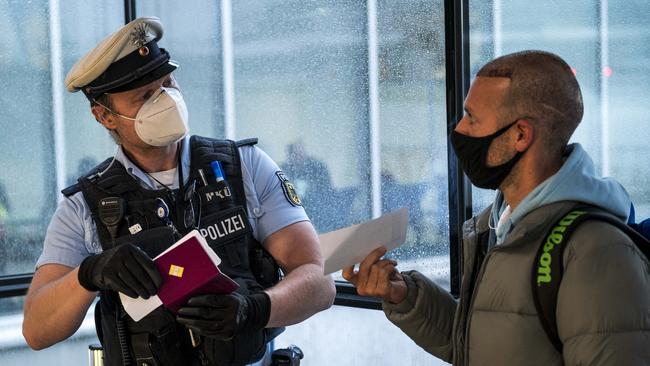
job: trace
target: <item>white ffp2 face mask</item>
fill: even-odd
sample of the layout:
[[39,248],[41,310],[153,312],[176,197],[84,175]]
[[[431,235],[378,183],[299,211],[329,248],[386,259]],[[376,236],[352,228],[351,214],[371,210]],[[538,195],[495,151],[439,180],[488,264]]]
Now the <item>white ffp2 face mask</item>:
[[134,126],[136,133],[142,141],[152,146],[167,146],[178,141],[187,135],[189,130],[188,125],[188,113],[186,105],[180,91],[174,88],[167,88],[163,87],[160,92],[154,94],[143,104],[134,118],[127,117],[114,112],[113,113],[123,118],[134,121]]

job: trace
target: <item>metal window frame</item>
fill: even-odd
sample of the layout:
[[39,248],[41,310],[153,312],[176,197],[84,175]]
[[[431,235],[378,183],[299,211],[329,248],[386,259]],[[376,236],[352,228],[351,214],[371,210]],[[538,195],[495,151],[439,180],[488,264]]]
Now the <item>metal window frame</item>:
[[[469,39],[469,0],[445,0],[445,39],[446,71],[447,129],[448,134],[452,132],[464,114],[464,100],[469,88],[470,78]],[[462,226],[465,221],[472,217],[472,199],[471,184],[463,172],[454,153],[452,146],[448,143],[448,177],[450,260],[450,293],[458,298],[460,290],[462,243]]]
[[[469,0],[444,0],[445,22],[446,89],[447,123],[447,131],[450,133],[463,115],[463,102],[469,86]],[[448,186],[449,208],[450,269],[451,293],[457,297],[460,286],[460,252],[462,236],[462,223],[472,216],[471,197],[471,186],[458,164],[452,148],[448,145]],[[336,285],[337,293],[335,305],[380,310],[382,302],[378,299],[359,296],[353,286],[347,282],[337,281]],[[25,295],[34,273],[0,276],[0,298],[12,297]],[[136,18],[136,0],[124,0],[124,10],[125,24]]]

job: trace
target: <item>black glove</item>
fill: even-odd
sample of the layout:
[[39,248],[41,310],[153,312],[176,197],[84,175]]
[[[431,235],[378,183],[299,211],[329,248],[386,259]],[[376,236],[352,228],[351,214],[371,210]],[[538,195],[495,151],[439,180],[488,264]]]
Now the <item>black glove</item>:
[[83,260],[79,268],[78,275],[79,283],[86,289],[90,291],[107,290],[112,290],[121,292],[128,296],[135,298],[139,296],[146,299],[156,294],[163,280],[154,262],[141,249],[130,243],[125,243],[99,254],[90,256]]
[[270,298],[265,292],[261,292],[246,296],[236,293],[225,295],[202,295],[191,298],[185,306],[179,309],[177,320],[189,328],[203,335],[225,340],[229,340],[239,333],[263,329],[269,321],[271,306]]

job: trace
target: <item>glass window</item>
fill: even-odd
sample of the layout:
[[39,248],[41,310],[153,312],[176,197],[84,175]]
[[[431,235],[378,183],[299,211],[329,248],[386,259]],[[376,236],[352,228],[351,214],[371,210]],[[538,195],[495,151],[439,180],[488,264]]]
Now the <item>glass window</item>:
[[[430,258],[432,254],[447,255],[446,141],[442,15],[442,4],[423,1],[377,2],[372,10],[357,1],[323,1],[319,2],[285,1],[260,6],[256,1],[236,1],[232,8],[236,131],[237,137],[259,136],[261,147],[282,165],[302,196],[305,207],[318,231],[325,232],[371,218],[375,206],[383,213],[408,205],[411,214],[408,244],[393,255],[402,260]],[[421,265],[426,273],[437,272],[446,278],[447,270]],[[372,164],[378,164],[376,180],[379,184],[373,187]],[[377,148],[371,147],[373,134],[377,135],[380,142]],[[373,199],[373,190],[379,190],[379,200]],[[369,40],[377,39],[374,48]],[[377,116],[372,115],[373,108],[377,108]]]
[[399,1],[379,1],[377,9],[378,59],[378,92],[381,175],[381,206],[383,212],[406,206],[410,209],[407,243],[392,254],[401,262],[402,269],[416,269],[432,277],[441,285],[448,286],[449,274],[447,167],[447,149],[444,41],[444,14],[442,1],[403,0]]
[[[647,150],[647,133],[642,132],[650,125],[650,121],[647,117],[650,111],[647,100],[650,96],[650,83],[646,82],[650,65],[647,61],[650,49],[647,45],[650,35],[645,16],[650,7],[650,3],[643,1],[576,1],[559,3],[551,1],[531,2],[520,0],[477,1],[471,0],[470,13],[472,76],[477,72],[479,67],[496,56],[526,49],[539,49],[556,53],[566,60],[575,71],[583,93],[585,113],[581,123],[573,136],[572,141],[581,143],[590,155],[602,175],[611,176],[620,181],[631,194],[639,221],[650,216],[649,184],[650,175],[642,173],[650,170],[650,162],[646,159],[639,159]],[[492,194],[475,190],[474,204],[480,208],[493,198]]]
[[[51,8],[46,0],[28,2],[0,0],[0,45],[3,51],[0,60],[3,72],[0,78],[7,91],[0,96],[0,105],[4,111],[0,144],[3,152],[0,169],[3,173],[0,177],[0,274],[31,272],[41,251],[46,227],[55,208],[59,190],[75,181],[82,167],[86,169],[112,153],[113,144],[101,127],[94,122],[87,100],[82,93],[74,94],[67,93],[63,84],[65,75],[75,61],[102,37],[121,24],[122,7],[111,3],[97,0],[84,2],[57,2]],[[97,12],[104,14],[100,21],[95,20]]]
[[234,63],[236,134],[238,138],[255,136],[260,138],[260,147],[278,162],[293,181],[318,232],[326,232],[370,217],[368,102],[368,57],[366,27],[366,8],[361,1],[303,1],[295,0],[267,3],[262,7],[257,0],[232,1],[232,17]]
[[161,47],[166,48],[170,53],[172,59],[181,64],[174,74],[180,86],[188,108],[190,133],[203,136],[216,137],[224,137],[223,114],[223,96],[221,30],[221,15],[219,1],[201,0],[189,0],[180,2],[161,2],[137,1],[137,16],[155,16],[161,19],[164,26],[164,35],[160,43]]
[[54,207],[56,187],[52,141],[52,126],[50,117],[52,108],[49,45],[48,35],[49,31],[47,0],[26,3],[19,1],[0,1],[0,47],[2,51],[0,81],[7,91],[0,96],[0,108],[3,112],[2,131],[0,142],[3,153],[0,162],[0,257],[0,274],[31,271],[42,239],[43,224]]

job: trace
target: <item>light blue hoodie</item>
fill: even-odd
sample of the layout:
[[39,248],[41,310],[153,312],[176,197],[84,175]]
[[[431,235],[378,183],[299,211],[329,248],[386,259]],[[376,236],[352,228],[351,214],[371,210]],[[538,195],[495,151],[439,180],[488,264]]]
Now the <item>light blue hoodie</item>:
[[[561,201],[577,201],[602,208],[612,214],[627,222],[631,206],[631,201],[628,194],[621,184],[610,178],[601,178],[596,176],[595,168],[592,160],[580,145],[576,143],[568,146],[567,150],[568,156],[558,172],[541,183],[524,198],[506,221],[501,224],[496,231],[497,244],[502,243],[510,232],[522,218],[535,209],[553,203]],[[495,227],[501,214],[507,207],[502,191],[498,191],[492,210],[490,219],[491,227]]]

